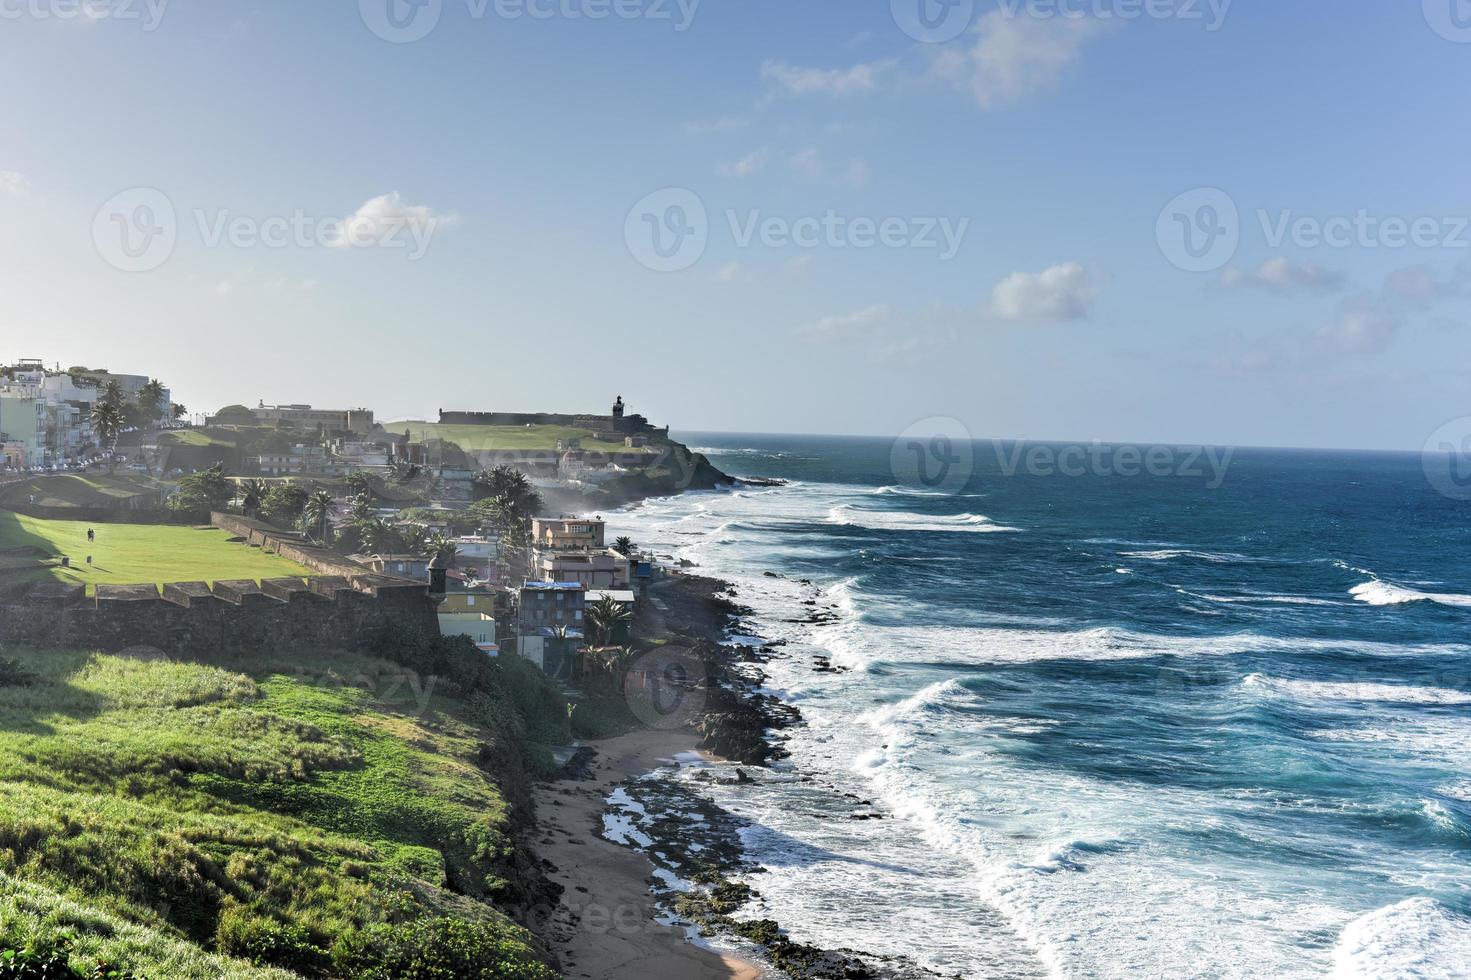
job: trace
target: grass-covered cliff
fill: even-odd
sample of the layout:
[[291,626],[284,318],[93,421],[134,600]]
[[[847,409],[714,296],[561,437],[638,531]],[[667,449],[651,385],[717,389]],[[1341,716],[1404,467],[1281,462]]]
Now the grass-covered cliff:
[[[536,939],[514,921],[520,913],[556,900],[518,836],[529,821],[529,780],[545,764],[543,746],[565,737],[566,707],[540,674],[516,657],[493,662],[468,646],[446,641],[426,650],[387,647],[384,657],[267,650],[247,659],[204,663],[62,651],[0,651],[0,977],[129,976],[157,978],[440,977],[554,978]],[[67,972],[43,972],[47,958],[66,963]]]

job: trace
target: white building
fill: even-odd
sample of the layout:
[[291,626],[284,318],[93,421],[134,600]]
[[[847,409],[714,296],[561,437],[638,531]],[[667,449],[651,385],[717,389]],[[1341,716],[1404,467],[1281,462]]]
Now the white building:
[[447,636],[455,636],[460,635],[469,637],[479,649],[491,656],[497,656],[499,650],[496,633],[496,621],[491,614],[477,612],[439,612],[438,617],[441,634]]
[[19,466],[35,466],[45,462],[44,403],[21,389],[12,387],[0,390],[0,438],[11,447],[6,458],[17,460]]
[[482,581],[497,581],[500,550],[500,540],[498,535],[488,535],[464,535],[451,539],[457,550],[456,566],[464,570],[473,570],[476,578]]

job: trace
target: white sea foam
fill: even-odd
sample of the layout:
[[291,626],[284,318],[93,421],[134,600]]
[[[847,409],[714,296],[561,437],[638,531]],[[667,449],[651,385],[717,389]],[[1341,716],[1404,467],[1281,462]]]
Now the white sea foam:
[[1465,774],[1465,747],[1471,740],[1471,723],[1458,711],[1455,716],[1410,716],[1405,712],[1381,713],[1377,718],[1354,727],[1314,730],[1309,734],[1317,740],[1355,746],[1354,753],[1373,752],[1377,757],[1387,758],[1391,754],[1415,760],[1418,765],[1438,765],[1448,773]]
[[1328,606],[1346,605],[1342,601],[1304,596],[1249,593],[1235,596],[1224,596],[1206,593],[1196,593],[1177,587],[1176,592],[1206,601],[1224,604],[1264,604],[1283,605]]
[[870,495],[887,496],[942,497],[976,498],[983,496],[980,494],[966,493],[949,493],[937,490],[925,490],[904,486],[890,485],[878,487],[868,491]]
[[1343,929],[1333,955],[1333,977],[1337,980],[1396,978],[1464,978],[1471,963],[1471,920],[1452,912],[1429,897],[1416,897],[1361,915]]
[[860,720],[879,728],[902,720],[911,721],[920,717],[928,710],[958,696],[964,696],[965,691],[959,680],[953,678],[931,684],[904,700],[880,707],[864,715]]
[[1243,686],[1270,693],[1303,699],[1375,702],[1426,705],[1452,705],[1471,704],[1471,693],[1451,689],[1365,682],[1327,682],[1280,679],[1254,673],[1243,679]]
[[1438,794],[1463,802],[1471,803],[1471,780],[1465,780],[1460,782],[1440,786],[1435,789]]
[[1156,635],[1103,626],[1080,630],[947,626],[879,626],[859,621],[847,620],[815,630],[811,639],[831,651],[834,664],[864,670],[881,661],[969,664],[1038,662],[1048,660],[1105,661],[1174,657],[1217,657],[1243,653],[1345,652],[1368,656],[1396,657],[1467,652],[1467,644],[1413,644],[1293,638],[1247,633],[1193,637]]
[[1353,587],[1350,592],[1356,600],[1376,606],[1390,606],[1426,602],[1455,607],[1471,608],[1471,596],[1459,594],[1437,593],[1428,593],[1377,579]]
[[626,846],[635,846],[642,849],[652,847],[653,840],[637,826],[648,816],[645,807],[631,797],[623,787],[618,787],[607,798],[606,803],[620,811],[603,813],[603,837],[615,843]]
[[1121,557],[1160,562],[1178,559],[1190,559],[1222,564],[1259,563],[1269,561],[1269,559],[1256,558],[1235,553],[1223,553],[1199,551],[1180,548],[1167,548],[1155,550],[1120,552]]
[[836,525],[861,527],[873,530],[986,533],[991,532],[1017,532],[1021,529],[997,524],[986,516],[967,513],[956,515],[930,515],[911,512],[875,510],[842,504],[829,509],[828,522]]

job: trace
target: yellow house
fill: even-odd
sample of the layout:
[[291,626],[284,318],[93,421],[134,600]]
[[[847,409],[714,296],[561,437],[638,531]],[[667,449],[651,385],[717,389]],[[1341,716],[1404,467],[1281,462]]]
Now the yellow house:
[[483,613],[493,616],[495,604],[496,593],[486,590],[476,590],[472,591],[449,591],[439,607],[440,614],[464,614]]

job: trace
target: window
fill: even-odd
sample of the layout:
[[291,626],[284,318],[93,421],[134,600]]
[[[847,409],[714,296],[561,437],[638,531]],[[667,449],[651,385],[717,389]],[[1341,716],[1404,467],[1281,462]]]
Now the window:
[[467,596],[466,599],[467,605],[473,607],[476,603],[476,596]]

